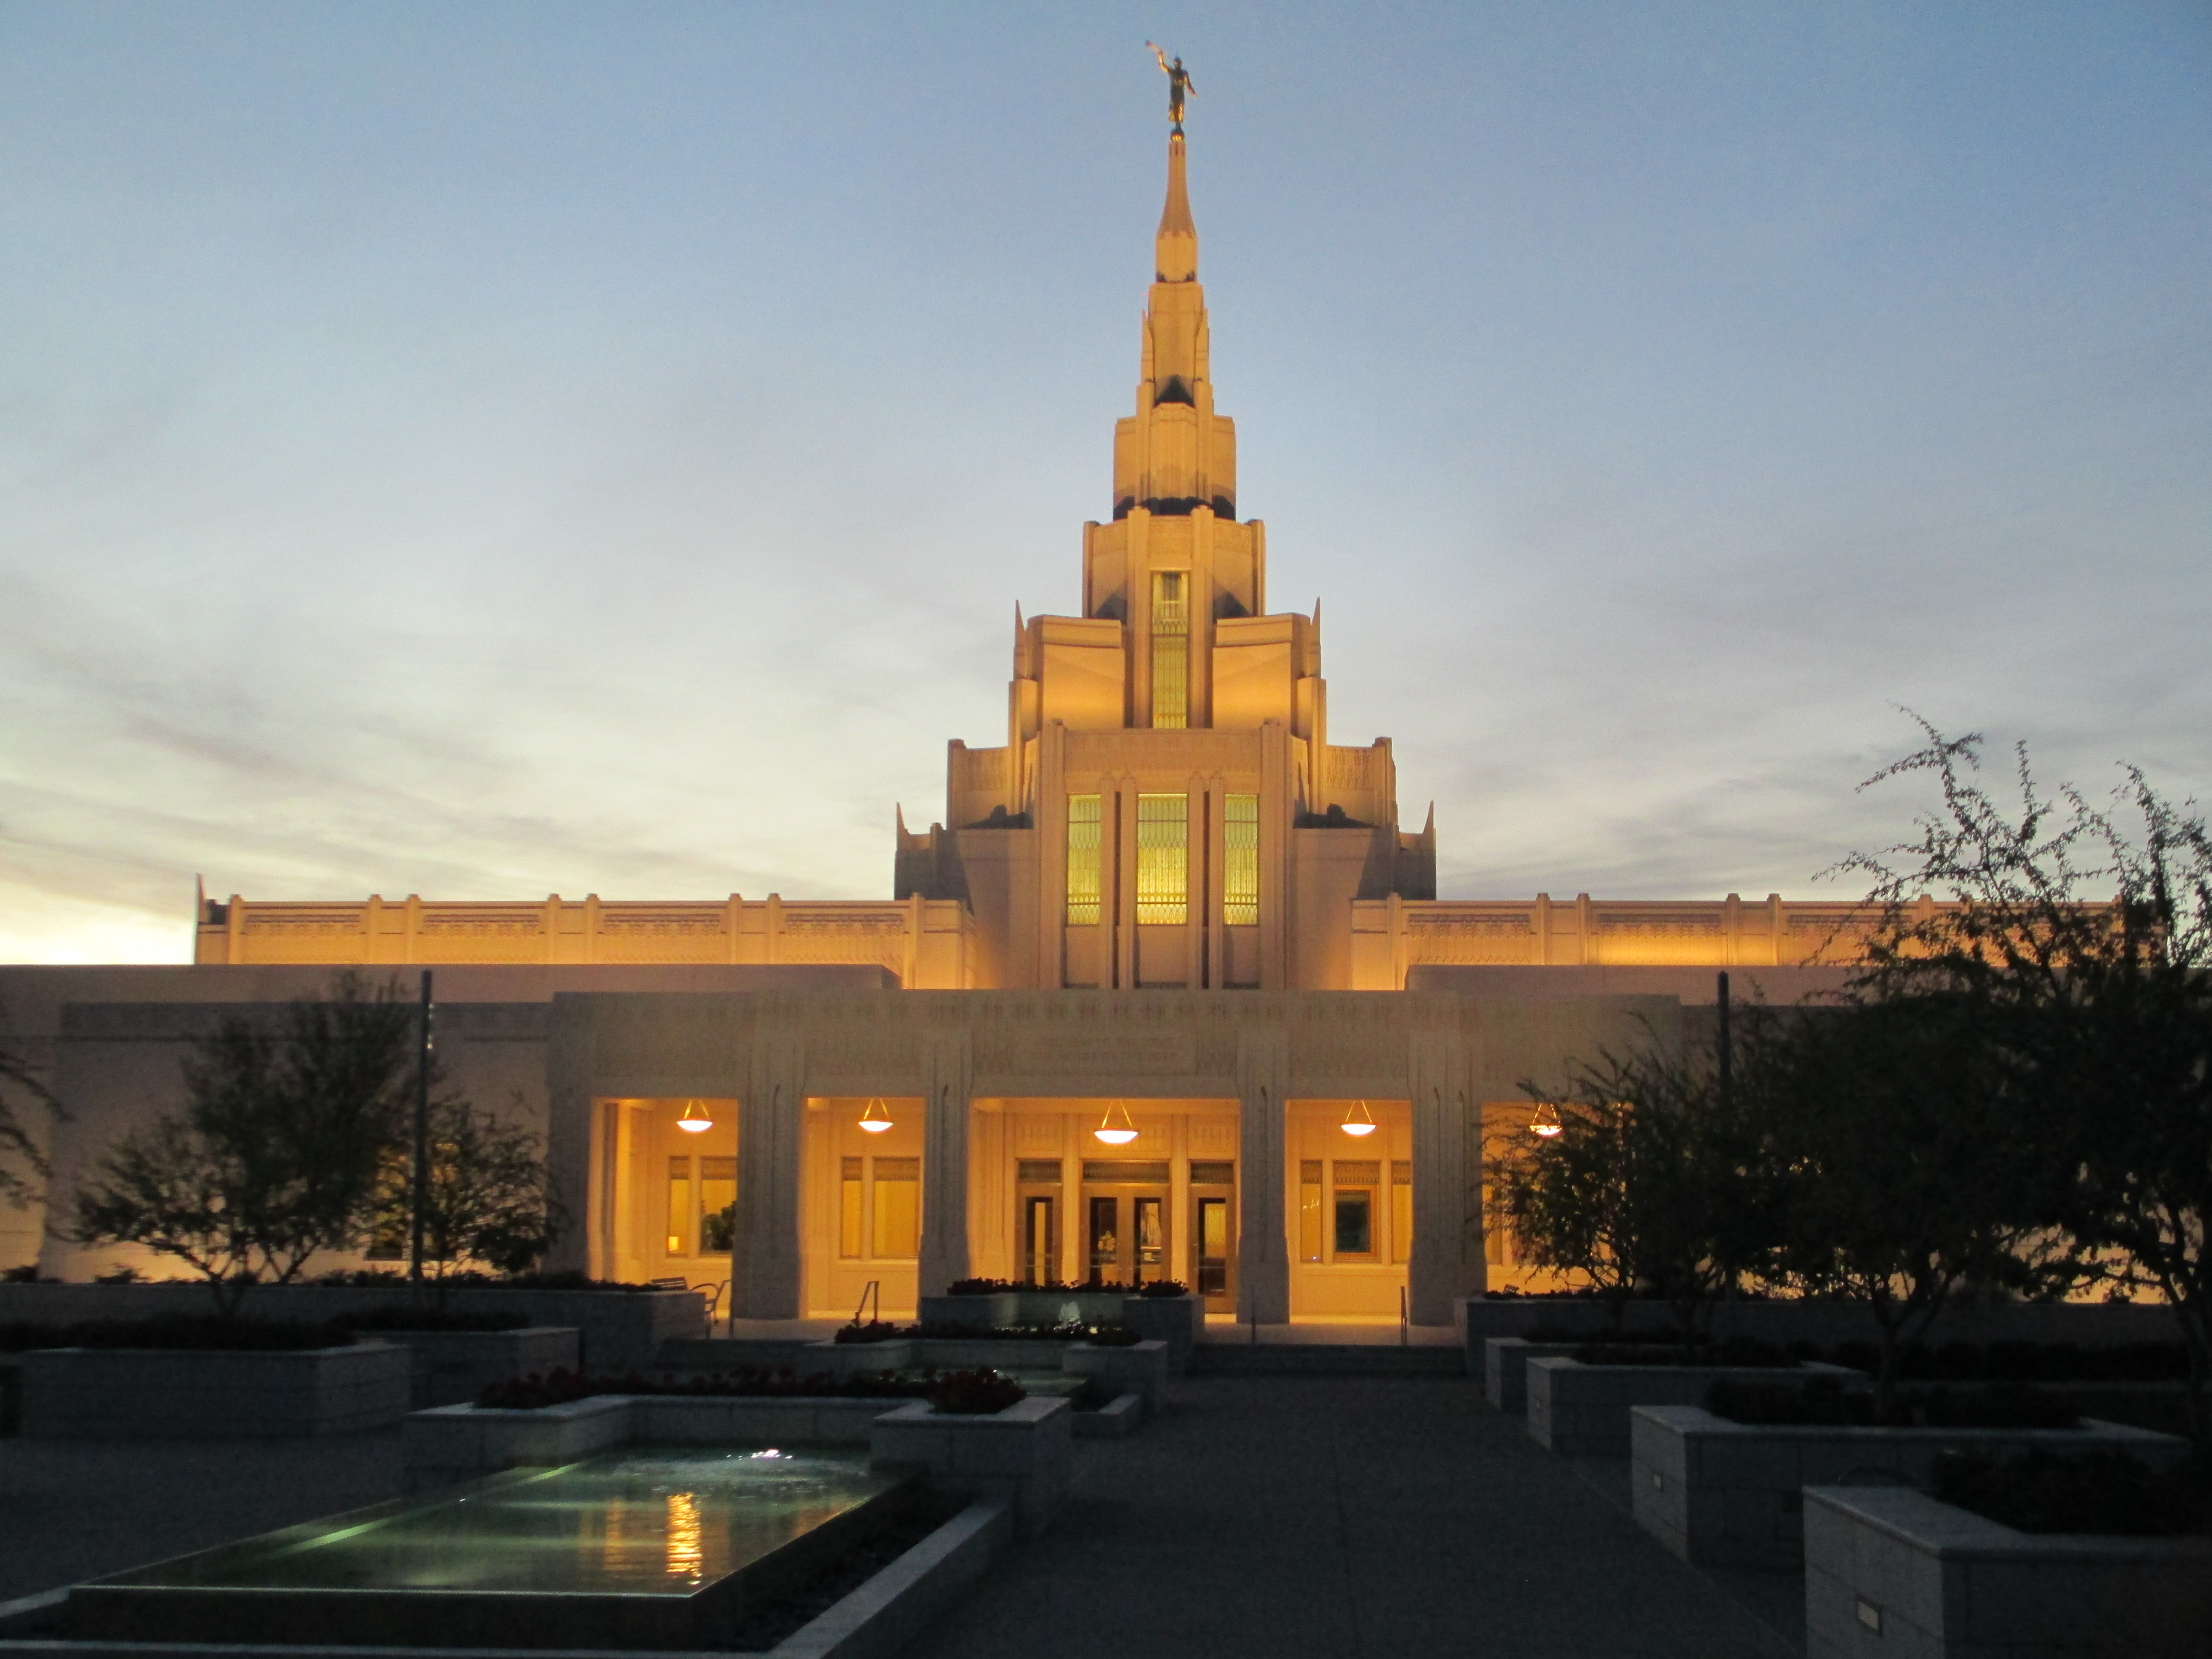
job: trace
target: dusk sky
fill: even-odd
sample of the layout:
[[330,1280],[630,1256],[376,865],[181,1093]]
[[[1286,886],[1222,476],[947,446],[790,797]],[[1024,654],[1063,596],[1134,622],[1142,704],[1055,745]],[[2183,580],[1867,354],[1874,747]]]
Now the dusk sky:
[[1148,37],[1190,64],[1190,166],[1219,407],[1239,422],[1240,512],[1267,521],[1271,609],[1322,609],[1333,741],[1395,738],[1407,827],[1437,805],[1441,897],[1824,896],[1816,870],[1903,833],[1923,794],[1853,785],[1917,737],[1898,708],[2033,748],[2041,773],[2102,792],[2131,760],[2177,796],[2212,788],[2212,8],[2200,0],[1881,4],[1465,3],[1436,6],[0,3],[0,961],[186,961],[193,879],[252,898],[889,897],[895,804],[917,828],[944,815],[944,742],[1003,743],[1013,613],[1076,610],[1082,520],[1109,516],[1111,422],[1129,411],[1164,173],[1165,88]]

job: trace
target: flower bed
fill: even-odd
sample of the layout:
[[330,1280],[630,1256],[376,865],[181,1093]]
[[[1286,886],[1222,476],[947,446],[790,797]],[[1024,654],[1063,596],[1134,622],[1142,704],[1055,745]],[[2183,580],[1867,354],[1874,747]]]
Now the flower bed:
[[[1527,1426],[1528,1433],[1548,1449],[1565,1455],[1620,1457],[1631,1454],[1631,1408],[1648,1405],[1693,1405],[1702,1401],[1711,1383],[1729,1372],[1718,1367],[1644,1363],[1623,1365],[1588,1364],[1568,1356],[1534,1359],[1527,1364]],[[1856,1377],[1856,1373],[1838,1373],[1834,1368],[1811,1363],[1802,1369],[1808,1374]],[[1763,1366],[1747,1374],[1773,1374]]]
[[532,1376],[486,1387],[477,1398],[476,1406],[487,1410],[537,1410],[604,1395],[672,1396],[698,1398],[923,1398],[928,1392],[932,1380],[885,1370],[836,1375],[824,1372],[800,1376],[791,1367],[773,1370],[748,1368],[711,1375],[681,1376],[668,1372],[652,1376],[635,1370],[622,1376],[587,1376],[567,1370]]
[[[1803,1560],[1803,1489],[1838,1482],[1917,1483],[1948,1452],[2010,1453],[2033,1448],[2078,1451],[2102,1447],[2130,1452],[2148,1462],[2170,1467],[2187,1456],[2188,1442],[2121,1425],[2092,1421],[2069,1428],[1936,1426],[1885,1427],[1824,1422],[1729,1420],[1697,1406],[1643,1406],[1632,1412],[1632,1507],[1638,1522],[1675,1554],[1694,1565],[1788,1570]],[[1729,1387],[1770,1386],[1750,1378]]]
[[1142,1340],[1139,1332],[1115,1324],[1087,1325],[1079,1321],[1056,1324],[983,1327],[927,1322],[904,1326],[873,1320],[866,1324],[851,1323],[838,1328],[833,1340],[840,1345],[870,1344],[891,1341],[920,1340],[973,1341],[977,1340],[1086,1342],[1097,1346],[1132,1346]]
[[519,1310],[429,1306],[418,1307],[400,1304],[340,1315],[333,1322],[343,1328],[361,1331],[420,1333],[428,1331],[481,1333],[507,1331],[529,1326],[529,1316]]
[[2201,1455],[2169,1468],[2154,1468],[2120,1450],[2100,1449],[2067,1456],[2039,1446],[2009,1457],[1954,1452],[1937,1459],[1929,1489],[1938,1500],[2025,1533],[2088,1534],[2150,1537],[2212,1533],[2212,1462]]
[[343,1346],[355,1340],[349,1328],[338,1323],[252,1320],[182,1312],[158,1314],[138,1319],[86,1321],[58,1325],[23,1321],[0,1327],[0,1351],[17,1352],[52,1348],[180,1352],[296,1352]]
[[2082,1414],[2065,1396],[2012,1383],[1911,1387],[1900,1392],[1897,1416],[1887,1425],[1877,1417],[1875,1395],[1865,1388],[1846,1388],[1840,1378],[1831,1375],[1789,1382],[1733,1375],[1716,1381],[1707,1390],[1703,1406],[1716,1416],[1738,1424],[1767,1425],[2016,1429],[2066,1429],[2076,1426]]

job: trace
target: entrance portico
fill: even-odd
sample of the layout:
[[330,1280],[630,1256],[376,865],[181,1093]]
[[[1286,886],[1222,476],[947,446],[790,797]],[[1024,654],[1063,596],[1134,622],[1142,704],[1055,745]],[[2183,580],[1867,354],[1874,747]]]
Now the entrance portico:
[[[1480,1109],[1597,1049],[1680,1017],[1673,1000],[1619,996],[1523,1003],[1426,994],[1060,992],[558,995],[553,1000],[547,1047],[554,1164],[578,1228],[563,1265],[635,1276],[652,1266],[730,1282],[732,1314],[763,1320],[851,1315],[871,1279],[890,1316],[964,1278],[1184,1281],[1206,1293],[1210,1310],[1252,1322],[1396,1320],[1401,1294],[1414,1324],[1449,1324],[1455,1299],[1483,1288]],[[695,1134],[672,1126],[685,1101],[703,1101],[714,1126]],[[1104,1143],[1093,1132],[1118,1103],[1133,1136]],[[727,1238],[729,1256],[706,1262],[700,1244]],[[720,1179],[733,1169],[736,1186],[725,1214]],[[1372,1133],[1346,1134],[1346,1118],[1374,1122]]]

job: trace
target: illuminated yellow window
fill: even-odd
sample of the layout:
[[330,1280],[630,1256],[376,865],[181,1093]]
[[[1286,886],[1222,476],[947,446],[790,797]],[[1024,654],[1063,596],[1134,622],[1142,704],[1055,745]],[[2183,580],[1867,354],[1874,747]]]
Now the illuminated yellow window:
[[1067,834],[1066,922],[1068,926],[1097,926],[1101,920],[1101,798],[1095,793],[1068,796]]
[[672,1256],[690,1255],[690,1233],[694,1219],[691,1210],[690,1158],[672,1156],[669,1160],[669,1170],[666,1237],[666,1253]]
[[840,1188],[840,1233],[839,1255],[843,1259],[858,1259],[864,1254],[864,1235],[863,1159],[859,1157],[842,1158]]
[[1321,1160],[1303,1160],[1300,1166],[1299,1208],[1299,1255],[1301,1261],[1317,1262],[1322,1261],[1322,1167]]
[[737,1160],[733,1158],[702,1158],[700,1161],[700,1255],[726,1255],[733,1249],[737,1189]]
[[1408,1261],[1413,1235],[1413,1197],[1412,1167],[1410,1160],[1395,1160],[1392,1166],[1391,1260],[1396,1264]]
[[1187,599],[1188,574],[1179,571],[1158,571],[1152,576],[1152,725],[1156,728],[1184,728],[1188,724],[1188,687],[1189,627]]
[[1259,819],[1257,794],[1231,793],[1225,797],[1224,826],[1224,923],[1230,926],[1256,926],[1259,920]]
[[873,1159],[872,1256],[878,1259],[910,1259],[918,1256],[920,1194],[920,1159],[915,1158],[878,1158]]
[[1182,925],[1188,921],[1188,795],[1145,793],[1138,798],[1137,921],[1140,925]]

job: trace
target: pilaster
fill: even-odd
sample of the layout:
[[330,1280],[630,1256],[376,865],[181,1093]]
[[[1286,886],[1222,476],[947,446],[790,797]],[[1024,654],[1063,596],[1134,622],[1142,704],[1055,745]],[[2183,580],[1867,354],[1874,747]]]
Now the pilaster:
[[1285,1231],[1286,1123],[1283,1091],[1289,1073],[1287,1009],[1276,999],[1272,1020],[1243,1024],[1238,1032],[1239,1156],[1238,1318],[1249,1322],[1285,1323],[1291,1318],[1289,1268]]
[[1456,1029],[1455,1010],[1447,1010],[1443,1023],[1417,1023],[1408,1033],[1407,1071],[1412,1108],[1414,1226],[1408,1268],[1410,1322],[1425,1326],[1453,1324],[1458,1301],[1484,1290],[1486,1272],[1481,1217],[1482,1165],[1479,1102],[1475,1099],[1467,1036]]
[[805,1055],[802,1039],[770,1022],[764,1018],[753,1039],[747,1088],[738,1104],[738,1203],[732,1268],[732,1316],[765,1319],[796,1318],[803,1313],[800,1176],[805,1095]]
[[943,1295],[953,1282],[971,1275],[969,1224],[970,1113],[973,1067],[968,1030],[963,1026],[931,1033],[925,1066],[925,1109],[922,1168],[922,1227],[919,1265],[920,1295]]

